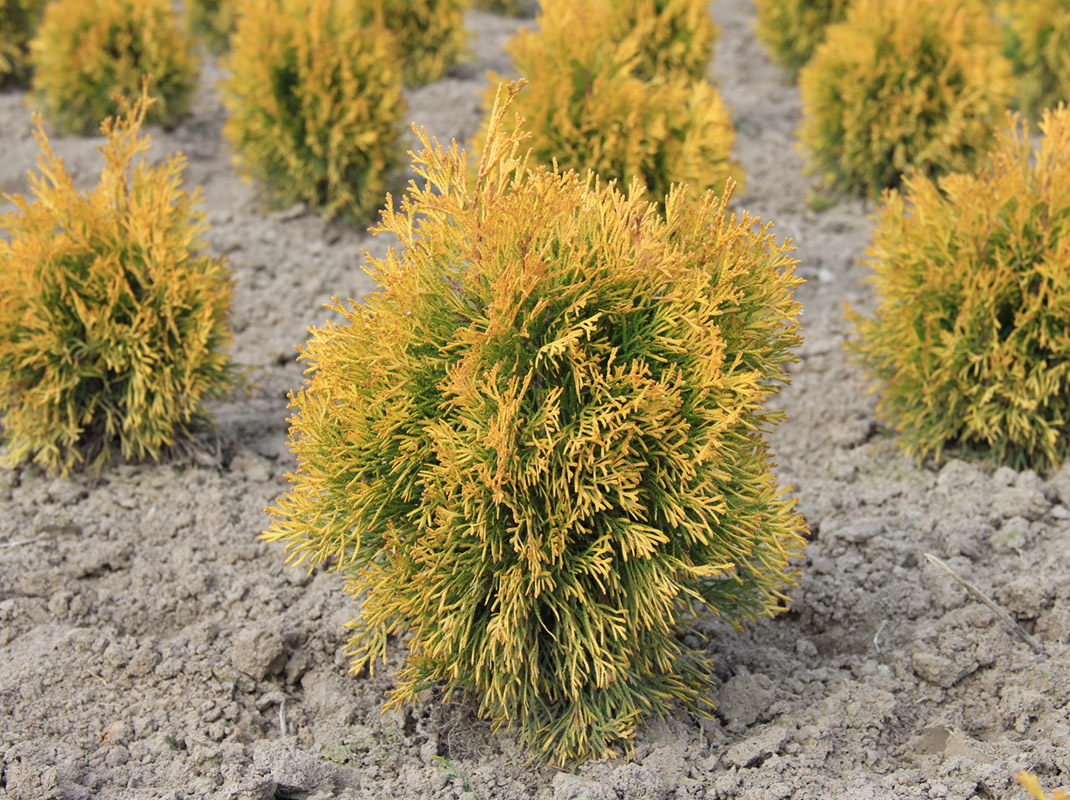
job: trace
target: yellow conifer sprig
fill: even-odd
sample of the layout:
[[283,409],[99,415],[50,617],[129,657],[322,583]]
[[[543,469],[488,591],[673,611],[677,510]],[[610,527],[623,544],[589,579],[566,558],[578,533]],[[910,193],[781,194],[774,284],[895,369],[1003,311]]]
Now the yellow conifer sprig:
[[[1029,772],[1023,771],[1014,776],[1017,781],[1026,789],[1035,800],[1049,800],[1048,796],[1045,792],[1036,776]],[[1050,800],[1070,800],[1070,794],[1061,789],[1056,789]]]

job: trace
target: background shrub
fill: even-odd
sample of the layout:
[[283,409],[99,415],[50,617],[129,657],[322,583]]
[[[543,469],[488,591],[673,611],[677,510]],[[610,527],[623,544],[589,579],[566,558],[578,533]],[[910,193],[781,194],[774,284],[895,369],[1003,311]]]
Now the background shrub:
[[78,195],[35,116],[37,140],[42,150],[39,176],[30,175],[36,200],[3,195],[18,208],[0,219],[10,241],[0,240],[0,410],[7,448],[3,459],[8,466],[30,457],[52,471],[64,472],[87,458],[99,467],[117,441],[125,458],[155,457],[204,417],[202,400],[218,396],[241,382],[225,353],[230,337],[227,322],[233,285],[223,260],[206,256],[200,236],[206,229],[198,191],[191,194],[180,188],[185,163],[180,154],[155,167],[135,158],[149,148],[149,137],[139,135],[150,102],[145,95],[120,120],[104,122],[103,171],[97,188]]
[[699,80],[705,76],[715,42],[719,32],[711,17],[706,0],[610,0],[610,28],[615,39],[622,41],[630,36],[636,36],[639,42],[639,62],[635,68],[635,74],[645,80],[679,71]]
[[0,0],[0,88],[8,83],[25,84],[29,78],[29,43],[33,36],[43,14],[46,0]]
[[230,36],[236,24],[238,4],[241,0],[184,0],[184,6],[186,27],[190,34],[203,40],[211,53],[220,54],[227,49]]
[[103,118],[120,113],[114,94],[132,103],[141,90],[143,76],[151,75],[156,101],[149,110],[146,122],[172,126],[188,112],[191,96],[197,82],[198,70],[189,41],[179,26],[169,0],[52,0],[47,6],[44,18],[31,47],[33,88],[47,118],[65,133],[91,134],[97,131]]
[[801,67],[807,63],[816,48],[824,39],[826,26],[843,21],[849,0],[756,0],[757,10],[756,33],[772,57],[795,80]]
[[402,77],[407,86],[418,86],[438,80],[450,66],[460,61],[468,52],[464,15],[470,0],[357,0],[363,9],[365,24],[376,22],[388,29],[393,35],[397,44],[397,56],[402,64]]
[[710,188],[722,188],[729,175],[741,180],[742,168],[730,159],[735,130],[717,88],[677,70],[645,81],[639,75],[641,37],[632,34],[621,41],[613,33],[614,20],[607,0],[573,3],[568,0],[544,0],[536,30],[520,30],[506,46],[516,70],[530,82],[516,99],[514,109],[529,121],[531,156],[546,165],[556,158],[562,168],[596,172],[604,180],[619,180],[624,186],[636,175],[655,200],[662,201],[673,183],[687,183],[695,196]]
[[314,330],[302,354],[312,376],[292,401],[291,445],[299,461],[290,492],[279,501],[267,539],[286,541],[291,562],[323,563],[345,573],[349,593],[363,598],[351,645],[355,672],[384,655],[389,633],[408,632],[408,652],[389,705],[404,703],[428,686],[476,690],[483,714],[553,760],[605,756],[650,713],[661,713],[674,701],[702,709],[712,677],[707,658],[678,638],[698,602],[736,622],[781,611],[802,545],[802,521],[774,483],[763,432],[779,417],[761,407],[782,381],[799,339],[791,257],[754,218],[727,215],[727,199],[709,193],[693,204],[674,191],[662,214],[636,190],[629,195],[539,166],[528,172],[517,157],[522,134],[500,132],[504,103],[497,102],[473,190],[466,179],[464,154],[426,146],[413,165],[427,187],[412,184],[398,215],[387,206],[379,230],[398,235],[403,251],[371,262],[380,288],[364,306],[336,307],[348,321]]
[[1035,125],[1042,111],[1061,102],[1070,102],[1070,0],[1007,0],[998,6],[1007,26],[1006,52],[1013,64],[1017,83],[1017,107]]
[[828,26],[826,39],[798,75],[804,114],[799,138],[809,155],[810,168],[841,189],[877,196],[883,188],[896,185],[908,166],[930,176],[971,169],[990,144],[993,126],[998,124],[1013,94],[1010,63],[1001,55],[1000,29],[981,0],[854,0],[843,23]]
[[878,300],[877,313],[868,319],[852,313],[857,335],[851,347],[881,390],[878,411],[899,434],[903,446],[917,457],[940,456],[945,447],[956,446],[1017,468],[1045,469],[1060,464],[1070,450],[1070,113],[1063,107],[1041,121],[1042,139],[1031,163],[1028,135],[1015,117],[1013,129],[999,135],[996,147],[979,173],[948,175],[937,184],[919,173],[907,178],[902,193],[893,190],[884,197],[867,257]]
[[474,7],[490,12],[515,16],[522,16],[532,11],[534,4],[534,0],[474,0]]
[[229,113],[223,132],[234,152],[235,161],[243,175],[260,181],[272,200],[283,205],[305,200],[329,217],[340,213],[366,220],[383,201],[388,173],[400,162],[401,152],[398,124],[405,108],[401,93],[401,78],[389,33],[375,24],[365,28],[361,11],[354,3],[329,0],[246,0],[224,64],[232,75],[222,83],[223,101]]

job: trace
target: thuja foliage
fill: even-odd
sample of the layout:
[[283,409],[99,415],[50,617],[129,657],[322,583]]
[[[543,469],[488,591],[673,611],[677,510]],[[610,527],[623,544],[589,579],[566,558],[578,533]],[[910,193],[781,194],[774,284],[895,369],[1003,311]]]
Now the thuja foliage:
[[398,125],[405,108],[401,93],[402,85],[390,35],[380,25],[364,25],[363,12],[355,3],[338,0],[245,0],[224,64],[231,74],[222,84],[224,104],[230,113],[222,130],[234,153],[235,162],[243,176],[259,180],[275,203],[308,202],[329,217],[339,213],[366,220],[383,199],[388,174],[400,161],[402,153]]
[[450,66],[460,61],[468,52],[464,14],[469,4],[468,0],[356,0],[363,9],[364,18],[367,24],[374,22],[386,27],[393,35],[397,44],[397,57],[401,60],[403,80],[407,86],[418,86],[432,82],[440,78]]
[[891,190],[884,197],[867,257],[878,300],[876,315],[868,318],[852,313],[857,335],[850,346],[881,390],[878,412],[898,431],[904,448],[919,457],[940,456],[945,447],[954,446],[1018,468],[1054,468],[1070,453],[1070,111],[1063,107],[1043,117],[1039,147],[1031,154],[1026,129],[1015,117],[1011,129],[1000,134],[986,164],[976,173],[950,174],[937,183],[917,173],[906,179],[902,192]]
[[[617,180],[626,186],[634,176],[661,202],[673,184],[686,183],[696,195],[710,188],[722,188],[729,175],[741,180],[742,168],[730,158],[735,133],[729,114],[715,86],[677,70],[645,80],[640,75],[643,28],[619,40],[610,0],[575,3],[570,0],[543,0],[536,30],[521,29],[506,46],[516,71],[530,82],[515,100],[515,111],[530,122],[532,157],[545,165],[556,159],[562,168],[585,172],[590,168],[604,180]],[[478,149],[482,131],[474,140]]]
[[764,43],[774,60],[787,71],[793,80],[797,77],[799,69],[808,62],[815,49],[824,39],[826,26],[842,21],[846,13],[848,0],[756,0],[757,10],[756,30],[759,39]]
[[[1031,773],[1023,771],[1014,776],[1017,781],[1026,789],[1035,800],[1049,800],[1048,796],[1042,787],[1036,776]],[[1065,791],[1061,789],[1056,789],[1050,800],[1070,800],[1070,795]]]
[[21,85],[29,80],[29,44],[42,17],[46,0],[0,0],[0,86],[10,83]]
[[1017,84],[1017,107],[1032,123],[1036,123],[1042,111],[1061,102],[1070,102],[1070,0],[1005,0],[998,7],[1007,27],[1005,51],[1013,63]]
[[542,166],[527,169],[518,154],[523,133],[503,131],[506,100],[498,97],[475,182],[466,179],[465,153],[427,142],[413,164],[418,177],[396,214],[388,202],[378,230],[397,235],[404,250],[370,261],[380,288],[364,305],[334,306],[346,321],[316,329],[301,353],[311,377],[292,400],[291,446],[299,461],[290,492],[279,501],[267,539],[285,541],[291,562],[325,565],[346,575],[349,593],[363,598],[350,647],[355,672],[384,658],[390,633],[407,634],[408,653],[388,705],[405,704],[427,687],[474,690],[483,714],[553,761],[605,756],[647,716],[678,702],[696,710],[705,707],[712,674],[706,657],[679,638],[692,614],[712,611],[737,623],[781,611],[803,544],[803,523],[774,481],[764,432],[779,418],[762,405],[778,388],[799,338],[790,248],[775,242],[766,225],[725,211],[730,191],[691,202],[674,190],[661,213],[635,183],[628,192]]
[[227,49],[230,36],[236,24],[239,0],[185,0],[184,7],[186,28],[193,35],[203,40],[211,52],[218,54],[223,52]]
[[841,189],[876,196],[885,188],[894,186],[909,166],[929,176],[972,168],[991,144],[993,128],[998,125],[1013,93],[1010,64],[1001,53],[1001,32],[983,0],[856,0],[850,4],[845,21],[827,27],[826,38],[798,75],[804,114],[799,137],[810,158],[810,169]]
[[149,110],[146,122],[170,126],[187,113],[191,97],[197,82],[198,70],[187,35],[181,30],[170,0],[52,0],[47,6],[44,18],[31,47],[33,88],[47,118],[65,133],[91,134],[98,130],[102,119],[120,112],[115,95],[131,103],[138,97],[144,75],[151,75],[156,101]]
[[610,21],[614,37],[623,40],[630,36],[636,36],[640,45],[639,60],[635,70],[636,75],[644,79],[651,79],[658,75],[681,71],[696,79],[704,77],[719,32],[711,17],[706,0],[610,0]]
[[9,466],[31,457],[50,471],[65,472],[82,461],[99,467],[117,442],[124,458],[154,457],[205,417],[201,403],[243,382],[225,352],[231,336],[227,326],[232,284],[223,260],[206,256],[201,234],[206,228],[198,194],[181,189],[184,158],[173,155],[160,165],[147,165],[144,158],[150,140],[139,133],[151,103],[144,93],[132,108],[120,101],[125,116],[103,122],[103,168],[99,184],[92,191],[76,192],[61,160],[55,155],[35,115],[40,148],[39,175],[30,175],[35,199],[2,195],[18,208],[0,219],[8,237],[0,239],[0,412],[6,443],[3,460]]

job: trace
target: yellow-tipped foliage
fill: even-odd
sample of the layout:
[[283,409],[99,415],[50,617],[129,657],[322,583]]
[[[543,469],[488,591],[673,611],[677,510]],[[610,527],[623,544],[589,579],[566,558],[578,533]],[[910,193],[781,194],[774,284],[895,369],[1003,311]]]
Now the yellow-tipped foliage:
[[438,80],[450,66],[458,62],[468,54],[468,36],[464,23],[464,15],[470,0],[356,0],[356,4],[362,7],[366,24],[377,23],[384,26],[392,33],[397,44],[396,57],[401,61],[404,83],[409,86],[419,86]]
[[[530,143],[533,158],[547,166],[555,158],[562,168],[596,172],[604,181],[615,180],[626,186],[636,176],[656,201],[662,201],[673,184],[686,183],[695,197],[710,188],[721,189],[729,176],[741,181],[742,169],[730,158],[735,133],[730,116],[715,86],[676,70],[644,81],[637,72],[641,64],[641,36],[631,35],[620,41],[614,33],[610,0],[575,3],[568,0],[544,0],[537,30],[520,30],[507,46],[516,70],[529,81],[514,103],[516,112],[527,119],[532,135]],[[475,148],[479,146],[483,132],[476,137]],[[488,102],[494,93],[493,85],[488,91]]]
[[673,191],[662,214],[634,184],[627,195],[573,173],[526,167],[519,153],[523,134],[501,130],[508,99],[498,96],[476,180],[468,182],[464,153],[427,142],[413,164],[418,176],[396,214],[388,203],[379,230],[398,236],[402,249],[370,262],[380,289],[363,305],[335,306],[346,322],[315,329],[302,353],[310,378],[292,399],[291,444],[299,466],[264,538],[285,542],[294,564],[323,564],[346,575],[348,592],[363,599],[351,644],[354,672],[383,658],[390,633],[406,634],[408,653],[389,704],[402,704],[430,685],[475,691],[483,714],[553,761],[606,756],[646,718],[676,702],[701,711],[712,675],[706,655],[685,645],[679,635],[692,613],[720,613],[735,623],[782,611],[803,544],[801,519],[776,485],[764,433],[779,417],[762,406],[779,385],[799,339],[792,258],[757,219],[727,213],[728,191],[692,202]]
[[998,7],[1007,27],[1006,52],[1013,64],[1017,83],[1017,108],[1035,125],[1042,111],[1061,102],[1070,102],[1070,0],[1004,0]]
[[878,301],[875,317],[850,315],[858,331],[851,347],[881,389],[878,411],[899,432],[903,446],[916,456],[939,455],[951,445],[1018,468],[1047,469],[1058,465],[1070,452],[1070,112],[1064,107],[1043,117],[1040,147],[1031,155],[1025,128],[1015,116],[1012,128],[1000,134],[986,165],[976,174],[949,174],[937,184],[920,174],[907,177],[903,190],[885,194],[867,256]]
[[983,0],[853,0],[844,22],[827,27],[826,38],[798,75],[804,114],[799,138],[810,159],[810,169],[843,190],[878,196],[882,189],[899,184],[901,174],[911,167],[929,176],[971,169],[991,144],[993,127],[998,125],[1014,91],[1010,63],[1001,55],[1001,32]]
[[683,72],[696,79],[704,78],[719,31],[710,16],[706,0],[610,0],[611,29],[615,38],[623,40],[630,36],[637,36],[640,43],[639,60],[635,72],[637,76],[647,80],[674,72]]
[[229,38],[236,25],[239,0],[185,0],[184,5],[186,29],[194,36],[201,38],[212,53],[220,54],[228,48]]
[[223,84],[223,102],[230,113],[223,130],[242,175],[258,180],[277,204],[306,201],[328,216],[342,214],[359,219],[368,219],[383,200],[389,174],[402,157],[399,124],[405,107],[401,92],[401,77],[390,35],[379,25],[364,26],[363,13],[354,3],[337,0],[244,0],[225,64],[231,75]]
[[43,15],[46,0],[0,0],[0,86],[10,83],[21,85],[28,81],[30,72],[29,65],[29,43]]
[[197,194],[180,189],[185,162],[179,154],[154,167],[137,158],[149,148],[148,137],[139,134],[150,104],[145,94],[123,118],[104,122],[103,169],[99,185],[91,191],[76,193],[60,159],[55,156],[37,118],[37,140],[42,150],[38,175],[30,175],[36,199],[3,195],[18,208],[0,219],[10,241],[0,240],[0,411],[6,444],[4,460],[9,466],[31,457],[51,471],[64,472],[89,457],[95,467],[108,457],[111,444],[118,443],[125,458],[155,457],[203,415],[202,401],[233,388],[241,380],[225,354],[231,336],[227,326],[232,284],[223,260],[206,256],[200,235],[206,229]]
[[[1029,791],[1030,795],[1037,800],[1049,800],[1048,796],[1045,792],[1036,776],[1028,772],[1024,771],[1014,776],[1019,783]],[[1056,789],[1050,800],[1070,800],[1070,794],[1061,789]]]
[[800,68],[807,63],[818,45],[824,40],[826,27],[830,24],[843,21],[849,0],[756,0],[757,10],[756,30],[758,37],[765,45],[774,60],[787,71],[794,81]]
[[33,88],[47,119],[65,133],[91,134],[97,131],[103,119],[121,112],[115,94],[131,104],[140,94],[144,75],[152,77],[155,100],[146,117],[146,123],[171,126],[188,112],[191,96],[197,82],[198,70],[187,35],[182,31],[169,0],[52,0],[47,6],[44,18],[31,47]]

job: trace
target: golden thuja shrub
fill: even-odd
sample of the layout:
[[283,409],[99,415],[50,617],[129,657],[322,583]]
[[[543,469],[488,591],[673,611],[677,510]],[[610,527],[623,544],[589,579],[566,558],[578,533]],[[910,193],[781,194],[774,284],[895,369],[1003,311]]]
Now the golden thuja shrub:
[[901,444],[916,457],[936,456],[951,445],[1018,468],[1055,468],[1070,452],[1070,111],[1063,107],[1043,117],[1039,147],[1032,154],[1024,124],[1012,116],[1012,128],[1000,134],[986,164],[976,173],[949,174],[937,183],[918,173],[907,177],[902,192],[893,190],[885,194],[865,261],[875,270],[871,280],[877,294],[877,310],[872,318],[850,313],[857,332],[849,347],[881,389],[878,412],[900,435]]
[[47,0],[0,0],[0,87],[8,83],[22,85],[28,81],[30,72],[29,65],[29,44],[42,17]]
[[187,113],[199,70],[187,35],[182,31],[169,0],[52,0],[47,6],[44,18],[31,47],[33,89],[46,117],[65,133],[90,134],[98,130],[102,119],[120,113],[115,94],[130,104],[139,95],[144,75],[152,76],[155,100],[145,122],[170,127]]
[[621,40],[635,34],[640,42],[639,59],[635,72],[638,77],[649,80],[656,76],[681,71],[696,79],[704,78],[719,31],[709,13],[707,0],[610,0],[610,25],[614,37]]
[[794,80],[802,66],[808,62],[815,49],[824,39],[826,26],[843,21],[849,0],[756,0],[757,9],[756,32],[772,57]]
[[[742,180],[742,168],[730,158],[735,134],[729,113],[714,85],[677,70],[646,81],[639,77],[641,39],[633,34],[620,41],[613,31],[614,20],[608,0],[574,3],[569,0],[543,0],[536,30],[520,29],[506,46],[516,71],[529,82],[513,103],[517,113],[529,120],[532,158],[548,165],[554,158],[563,169],[592,170],[604,180],[616,180],[625,186],[636,176],[656,201],[662,201],[673,184],[685,183],[696,196],[711,188],[721,189],[729,176]],[[472,148],[478,150],[490,118],[489,112]],[[496,76],[492,76],[492,85],[487,94],[488,103],[493,96]]]
[[83,460],[98,468],[117,442],[125,459],[154,458],[205,417],[202,400],[219,396],[244,381],[226,356],[232,280],[223,260],[206,256],[201,235],[206,229],[198,192],[182,190],[183,156],[169,156],[164,164],[146,165],[149,137],[139,134],[151,103],[144,93],[131,109],[120,99],[124,117],[103,122],[103,168],[99,184],[92,191],[76,192],[61,160],[55,155],[36,115],[36,138],[40,146],[39,175],[30,175],[35,199],[2,195],[18,208],[0,218],[7,239],[0,238],[0,415],[7,445],[2,460],[10,466],[30,457],[50,470],[64,473]]
[[190,34],[203,40],[210,52],[217,54],[223,53],[228,47],[229,38],[234,29],[237,20],[238,0],[185,0],[184,5],[185,25]]
[[464,152],[427,142],[413,163],[417,176],[396,214],[388,201],[378,231],[397,235],[402,248],[370,263],[379,288],[364,305],[334,306],[346,321],[316,329],[301,354],[310,378],[292,399],[291,448],[299,461],[290,492],[279,500],[266,540],[286,542],[290,562],[339,570],[361,605],[350,646],[354,673],[384,658],[390,634],[404,634],[408,652],[388,705],[407,703],[428,686],[474,691],[482,714],[552,761],[607,756],[647,718],[678,702],[697,711],[707,706],[712,677],[708,657],[679,638],[693,613],[719,613],[736,623],[781,611],[804,543],[802,520],[775,481],[764,433],[780,416],[762,407],[780,385],[799,339],[792,258],[757,219],[727,213],[729,191],[692,202],[673,190],[662,214],[635,183],[627,194],[575,173],[534,166],[518,155],[524,134],[501,127],[508,101],[501,93],[496,103],[476,179],[469,183]]
[[401,62],[403,80],[407,86],[419,86],[438,80],[448,68],[468,55],[468,36],[463,16],[471,0],[356,0],[357,5],[361,6],[366,24],[378,23],[388,29],[393,35],[397,45],[396,56]]
[[826,38],[798,75],[804,115],[798,137],[809,160],[809,169],[841,189],[877,197],[882,189],[896,185],[908,167],[930,176],[972,168],[991,143],[993,127],[1000,121],[1014,91],[1010,65],[1001,53],[1001,31],[983,0],[853,0],[843,22],[827,27]]
[[1036,123],[1042,111],[1061,102],[1070,102],[1070,0],[1004,0],[998,7],[1006,26],[1005,51],[1013,64],[1017,83],[1017,107],[1032,123]]
[[229,112],[223,131],[241,175],[259,181],[276,204],[306,201],[328,216],[343,214],[360,219],[367,219],[382,202],[389,173],[399,164],[402,154],[399,123],[405,108],[400,74],[390,34],[377,25],[364,26],[361,10],[353,3],[340,0],[245,0],[223,65],[232,74],[222,84],[223,102]]

